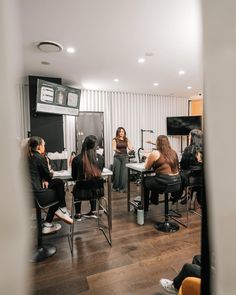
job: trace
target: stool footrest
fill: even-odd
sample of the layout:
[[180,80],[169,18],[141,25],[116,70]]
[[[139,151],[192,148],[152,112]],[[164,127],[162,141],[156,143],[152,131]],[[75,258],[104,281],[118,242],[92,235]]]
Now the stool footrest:
[[169,232],[173,233],[179,230],[179,225],[175,223],[171,222],[166,222],[167,221],[163,222],[158,222],[153,226],[158,230],[164,232]]
[[177,218],[181,218],[182,216],[183,215],[175,210],[171,209],[170,208],[168,215],[168,216],[172,217],[172,216]]
[[48,244],[44,245],[36,249],[32,256],[31,260],[29,261],[34,262],[39,262],[44,260],[49,257],[54,255],[55,254],[57,250],[55,246]]

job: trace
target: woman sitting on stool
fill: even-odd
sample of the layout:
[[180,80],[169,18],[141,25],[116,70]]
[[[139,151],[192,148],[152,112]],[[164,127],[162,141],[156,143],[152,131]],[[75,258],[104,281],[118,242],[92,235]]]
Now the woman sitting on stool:
[[[86,137],[82,145],[81,153],[74,158],[72,162],[72,176],[73,180],[87,180],[101,177],[101,173],[104,167],[104,158],[100,155],[96,153],[97,139],[95,135],[91,135]],[[96,200],[90,200],[91,209],[88,213],[83,215],[84,217],[91,218],[98,218],[94,213],[96,209]],[[81,202],[76,202],[75,205],[76,214],[75,214],[74,218],[81,221]]]
[[151,152],[146,160],[145,165],[145,169],[150,170],[148,169],[153,169],[157,175],[144,178],[144,211],[148,211],[149,203],[149,191],[156,193],[155,197],[152,195],[151,199],[153,203],[158,204],[158,194],[163,193],[169,184],[176,183],[176,181],[180,181],[179,168],[179,163],[178,159],[177,154],[171,147],[167,136],[163,135],[157,136],[156,147],[157,149]]
[[[190,144],[185,148],[181,158],[180,165],[181,170],[182,186],[183,188],[187,186],[188,182],[188,177],[191,172],[191,170],[199,171],[200,172],[202,171],[203,161],[203,133],[202,131],[197,129],[193,129],[189,134],[189,142]],[[201,187],[195,187],[194,190],[197,194],[197,200],[200,205],[201,203],[201,197],[202,191]],[[180,203],[185,204],[187,201],[187,196],[185,195]]]
[[52,179],[52,173],[50,173],[47,160],[45,156],[45,141],[39,137],[35,136],[28,139],[27,146],[27,151],[29,170],[31,184],[33,192],[37,199],[40,205],[45,206],[55,201],[59,201],[59,203],[49,208],[45,222],[43,224],[42,233],[45,234],[53,233],[61,229],[61,224],[53,224],[52,221],[55,215],[67,223],[71,224],[73,221],[70,216],[67,210],[65,201],[65,197],[64,182],[60,179]]

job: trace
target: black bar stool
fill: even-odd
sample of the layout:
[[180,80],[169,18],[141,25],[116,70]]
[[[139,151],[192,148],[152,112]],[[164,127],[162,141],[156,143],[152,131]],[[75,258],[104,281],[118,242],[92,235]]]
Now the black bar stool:
[[193,193],[194,189],[198,189],[202,190],[203,177],[202,168],[203,167],[196,167],[198,168],[193,168],[186,174],[188,175],[186,187],[187,201],[187,210],[190,210],[190,212],[195,214],[201,217],[201,213],[200,215],[196,210],[195,205],[196,207],[196,203],[194,201],[194,208],[192,208],[188,206],[188,202],[192,203],[191,202],[191,198],[193,197]]
[[181,180],[178,178],[176,178],[176,182],[169,184],[168,185],[166,189],[163,193],[164,193],[165,203],[165,221],[163,222],[158,222],[155,224],[155,228],[160,231],[165,232],[175,232],[179,230],[179,225],[173,222],[170,222],[169,219],[170,215],[169,214],[169,209],[168,205],[169,201],[169,194],[172,193],[180,191],[181,187]]
[[48,193],[52,194],[56,193],[52,190],[48,189],[43,191],[38,192],[34,192],[35,204],[36,209],[37,229],[37,245],[35,250],[34,251],[30,261],[33,262],[39,262],[44,260],[49,257],[54,255],[57,252],[56,247],[50,244],[43,244],[42,237],[42,226],[41,209],[44,210],[49,208],[59,203],[59,201],[55,201],[43,206],[41,205],[40,204],[38,198],[41,198],[43,194],[44,194],[46,198]]
[[[97,222],[98,228],[104,235],[109,245],[112,246],[111,229],[109,220],[111,217],[109,214],[107,201],[104,197],[104,181],[103,177],[98,179],[84,180],[77,180],[72,192],[73,199],[72,200],[72,205],[71,212],[73,220],[75,221],[74,217],[74,208],[76,203],[84,201],[95,200],[97,201],[96,208],[97,206]],[[74,228],[75,222],[70,226],[70,232],[68,238],[70,248],[72,256],[74,251]],[[99,209],[102,209],[107,218],[107,225],[103,224],[103,223],[100,219],[99,213]],[[104,207],[101,200],[104,200],[105,205]]]

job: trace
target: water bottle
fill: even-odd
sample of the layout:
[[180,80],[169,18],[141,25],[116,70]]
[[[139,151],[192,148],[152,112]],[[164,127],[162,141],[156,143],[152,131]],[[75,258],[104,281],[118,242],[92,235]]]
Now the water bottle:
[[144,212],[142,204],[140,204],[138,205],[137,214],[137,224],[142,225],[144,225]]

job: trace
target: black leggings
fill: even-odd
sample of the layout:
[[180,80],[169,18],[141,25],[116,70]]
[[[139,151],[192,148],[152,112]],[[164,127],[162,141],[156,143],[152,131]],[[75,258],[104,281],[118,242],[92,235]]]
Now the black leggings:
[[201,259],[200,255],[196,255],[198,256],[194,256],[192,263],[193,264],[188,263],[184,264],[184,265],[178,275],[174,278],[173,282],[174,286],[178,291],[183,281],[186,277],[195,277],[200,278],[201,276]]
[[48,189],[43,189],[40,191],[35,192],[35,195],[40,205],[44,207],[54,202],[59,201],[59,203],[55,204],[56,205],[50,207],[48,211],[47,216],[45,221],[51,223],[54,217],[55,212],[56,212],[59,207],[65,207],[66,205],[65,201],[65,197],[64,182],[60,179],[52,179],[49,183]]
[[[75,204],[75,210],[76,214],[82,213],[81,212],[81,201],[80,201],[76,203]],[[96,211],[96,200],[90,200],[91,211]],[[75,201],[77,201],[76,198]]]
[[59,207],[66,207],[65,196],[64,182],[60,179],[55,178],[50,181],[49,184],[48,188],[54,190],[56,194],[57,198],[58,201],[59,199]]

